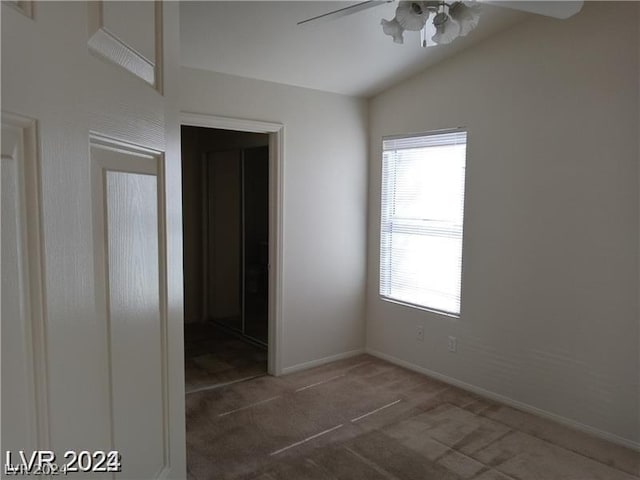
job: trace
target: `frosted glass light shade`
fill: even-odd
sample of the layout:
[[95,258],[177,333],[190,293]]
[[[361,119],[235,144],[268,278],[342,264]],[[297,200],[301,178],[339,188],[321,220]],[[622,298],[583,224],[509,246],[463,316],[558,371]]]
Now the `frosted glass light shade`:
[[395,18],[391,20],[382,19],[381,24],[383,28],[383,32],[393,38],[394,43],[402,44],[404,43],[403,36],[404,29],[398,22]]
[[466,35],[478,26],[481,8],[474,0],[456,0],[449,4],[444,0],[427,0],[415,1],[401,0],[397,8],[395,17],[390,20],[383,19],[381,23],[384,33],[392,37],[395,43],[404,44],[403,34],[405,30],[414,31],[421,31],[421,43],[424,47],[441,44],[449,44],[458,37]]
[[416,31],[422,30],[429,16],[429,11],[423,6],[422,2],[401,1],[396,10],[396,20],[405,30]]
[[436,28],[436,33],[431,39],[438,44],[446,44],[450,43],[460,35],[460,25],[450,19],[446,13],[442,12],[435,16],[433,23]]
[[479,6],[475,5],[470,7],[461,2],[454,2],[449,9],[449,14],[453,20],[459,24],[460,28],[459,36],[465,36],[477,26],[479,21]]

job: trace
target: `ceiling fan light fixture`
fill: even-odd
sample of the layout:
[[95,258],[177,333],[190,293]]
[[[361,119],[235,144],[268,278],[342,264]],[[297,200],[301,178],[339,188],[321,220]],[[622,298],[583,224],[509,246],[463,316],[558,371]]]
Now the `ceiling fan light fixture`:
[[391,36],[393,39],[394,43],[403,44],[404,40],[403,35],[404,29],[398,22],[396,18],[390,20],[382,19],[381,22],[382,27],[385,34]]
[[[455,38],[467,35],[478,26],[481,9],[475,0],[400,0],[394,19],[381,21],[384,33],[392,37],[395,43],[404,43],[403,34],[405,30],[421,31],[421,44],[425,47],[435,44],[444,44],[451,43]],[[580,0],[566,1],[515,1],[503,2],[484,0],[477,1],[484,1],[511,9],[538,14],[560,19],[565,19],[576,15],[582,8],[584,1]],[[354,4],[300,21],[298,25],[345,16],[365,10],[383,3],[390,3],[395,0],[374,1],[370,0],[362,0]],[[432,22],[427,22],[432,13],[435,17]]]
[[403,29],[413,31],[418,31],[422,30],[429,16],[430,12],[424,3],[420,1],[416,2],[412,1],[401,1],[396,10],[395,19]]
[[433,23],[436,29],[436,34],[431,38],[434,42],[440,45],[450,43],[460,35],[460,25],[452,20],[445,12],[439,12],[434,18]]
[[479,22],[479,11],[480,9],[478,5],[469,6],[462,2],[458,1],[451,4],[449,8],[449,14],[452,19],[460,25],[460,36],[466,36],[471,31],[476,28]]

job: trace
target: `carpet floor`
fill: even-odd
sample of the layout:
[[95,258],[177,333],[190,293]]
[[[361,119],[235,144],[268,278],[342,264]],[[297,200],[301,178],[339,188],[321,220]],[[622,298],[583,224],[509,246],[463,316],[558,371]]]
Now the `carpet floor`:
[[541,418],[483,398],[367,355],[362,355],[282,377],[265,376],[215,389],[188,394],[186,398],[188,480],[410,480],[640,480],[640,454]]

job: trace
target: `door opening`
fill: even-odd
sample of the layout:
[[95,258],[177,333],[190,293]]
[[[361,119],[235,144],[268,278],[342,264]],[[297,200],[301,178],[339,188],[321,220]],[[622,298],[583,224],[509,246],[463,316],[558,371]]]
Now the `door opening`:
[[269,342],[269,134],[245,132],[190,126],[181,126],[183,202],[185,313],[185,390],[190,393],[266,374]]
[[268,134],[268,258],[268,330],[267,339],[268,354],[267,373],[276,376],[282,374],[282,291],[283,269],[283,163],[284,158],[283,145],[284,126],[278,123],[194,113],[182,112],[180,116],[180,122],[183,127],[201,127],[205,129],[211,129],[251,133]]

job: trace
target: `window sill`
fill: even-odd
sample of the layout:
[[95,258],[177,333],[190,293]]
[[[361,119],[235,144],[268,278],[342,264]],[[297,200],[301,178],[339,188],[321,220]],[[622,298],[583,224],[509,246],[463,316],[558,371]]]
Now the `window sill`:
[[440,310],[435,309],[412,303],[383,296],[384,295],[379,295],[379,298],[384,301],[406,307],[427,312],[451,318],[456,319],[460,319],[460,314],[457,314]]

